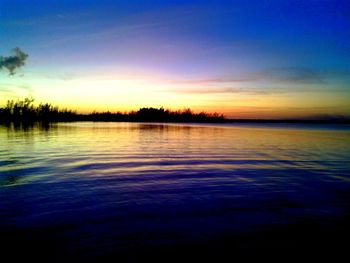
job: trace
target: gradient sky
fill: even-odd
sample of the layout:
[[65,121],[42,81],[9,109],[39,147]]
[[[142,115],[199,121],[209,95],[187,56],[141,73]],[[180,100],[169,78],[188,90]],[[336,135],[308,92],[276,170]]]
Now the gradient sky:
[[12,48],[19,47],[29,55],[26,65],[13,76],[4,71],[0,73],[0,105],[4,104],[8,98],[21,98],[31,95],[39,102],[47,102],[84,112],[108,110],[112,111],[137,109],[144,106],[164,107],[174,109],[189,107],[196,111],[221,112],[228,117],[247,118],[280,118],[339,115],[350,116],[350,0],[298,0],[178,1],[116,1],[64,0],[50,1],[0,0],[0,55],[9,55]]

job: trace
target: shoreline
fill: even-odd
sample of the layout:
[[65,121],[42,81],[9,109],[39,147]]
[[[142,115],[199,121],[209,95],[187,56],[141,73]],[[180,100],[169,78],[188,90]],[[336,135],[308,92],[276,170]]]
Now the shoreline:
[[169,120],[143,120],[141,119],[131,120],[95,119],[93,118],[84,117],[80,118],[63,120],[34,120],[36,121],[26,120],[17,121],[9,120],[0,120],[0,125],[15,124],[22,124],[26,125],[29,124],[41,123],[45,124],[58,123],[83,122],[110,122],[119,123],[123,122],[130,123],[165,123],[174,124],[178,123],[185,124],[191,123],[198,124],[318,124],[341,125],[350,125],[350,120],[345,119],[343,120],[301,120],[293,119],[289,120],[277,119],[235,119],[213,120],[202,121],[188,120],[179,121]]

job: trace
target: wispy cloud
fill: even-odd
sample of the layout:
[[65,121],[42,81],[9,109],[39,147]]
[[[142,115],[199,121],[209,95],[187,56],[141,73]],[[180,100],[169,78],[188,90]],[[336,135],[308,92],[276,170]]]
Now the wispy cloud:
[[257,94],[255,95],[263,94],[267,94],[271,92],[272,91],[267,91],[259,89],[245,88],[222,87],[221,87],[211,87],[207,88],[184,88],[176,89],[172,90],[173,92],[185,94],[223,94],[238,93]]
[[329,76],[337,73],[325,72],[321,73],[312,69],[307,68],[291,67],[282,67],[280,68],[271,68],[255,72],[250,73],[246,73],[241,76],[225,76],[210,78],[187,79],[175,80],[169,80],[166,82],[171,84],[206,85],[218,85],[234,83],[241,83],[254,82],[258,83],[264,81],[273,81],[278,83],[295,84],[303,84],[324,83]]
[[[350,72],[345,71],[327,70],[320,71],[309,68],[297,67],[282,67],[278,68],[271,68],[267,69],[242,76],[227,76],[208,78],[173,80],[166,81],[175,87],[171,91],[175,93],[188,94],[236,94],[241,93],[245,94],[258,95],[285,94],[314,92],[316,89],[319,92],[341,92],[339,93],[349,92],[349,88],[344,85],[337,82],[338,79],[343,83],[350,80],[347,76]],[[333,90],[335,84],[337,88]]]
[[176,84],[218,84],[223,83],[242,82],[252,82],[258,80],[258,77],[254,75],[250,75],[252,76],[240,77],[226,77],[216,78],[202,79],[198,79],[178,80],[170,80],[169,83]]
[[268,69],[260,73],[261,77],[267,79],[271,79],[275,81],[285,82],[298,84],[299,83],[322,83],[325,81],[324,80],[320,73],[314,70],[309,68],[293,67],[283,67],[279,68],[274,68]]
[[20,85],[8,83],[0,83],[0,92],[2,93],[13,94],[17,94],[15,93],[20,92],[33,93],[34,92],[32,88],[30,86],[26,85]]
[[[39,26],[48,30],[52,29],[53,23],[58,30],[50,38],[45,45],[47,46],[67,44],[83,41],[97,42],[101,41],[112,41],[117,40],[122,42],[129,41],[134,38],[147,37],[151,35],[166,33],[170,36],[169,32],[173,32],[179,29],[179,23],[187,24],[189,28],[194,22],[198,21],[198,17],[204,16],[211,12],[208,8],[197,6],[188,6],[184,7],[178,7],[150,10],[139,12],[122,14],[116,11],[115,17],[111,18],[109,14],[102,18],[99,14],[96,22],[96,16],[93,12],[87,13],[78,13],[78,20],[75,14],[57,14],[34,19],[31,22],[32,25]],[[51,21],[46,27],[44,22],[51,18],[54,22]],[[181,30],[186,32],[186,27],[182,27]],[[26,21],[17,21],[20,23],[26,23]],[[64,35],[59,33],[64,29]]]
[[[282,67],[278,68],[270,68],[257,72],[250,73],[243,76],[226,76],[210,78],[187,79],[177,80],[168,80],[167,83],[178,85],[180,86],[171,90],[175,92],[187,94],[202,94],[243,93],[260,95],[263,94],[277,94],[314,91],[316,86],[316,88],[325,87],[337,78],[342,79],[350,73],[345,71],[320,71],[309,68],[295,67]],[[336,91],[344,92],[346,88],[338,87]],[[241,84],[246,87],[233,87]]]

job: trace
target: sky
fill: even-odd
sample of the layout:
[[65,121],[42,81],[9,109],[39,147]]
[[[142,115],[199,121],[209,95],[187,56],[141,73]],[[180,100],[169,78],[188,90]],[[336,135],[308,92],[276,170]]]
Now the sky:
[[327,118],[343,116],[350,116],[350,0],[299,0],[175,1],[61,0],[0,0],[0,56],[10,56],[13,48],[18,47],[29,56],[15,74],[10,74],[4,69],[0,71],[0,105],[4,105],[8,99],[16,99],[31,96],[38,102],[49,102],[62,108],[68,108],[83,113],[94,111],[123,111],[136,110],[141,107],[162,107],[172,109],[190,108],[196,111],[219,112],[230,118]]

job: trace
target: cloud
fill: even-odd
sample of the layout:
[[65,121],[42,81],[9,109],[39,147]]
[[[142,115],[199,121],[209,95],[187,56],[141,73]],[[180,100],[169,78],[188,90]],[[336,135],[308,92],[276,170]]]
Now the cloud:
[[315,84],[325,83],[325,79],[333,76],[338,77],[343,75],[346,73],[340,72],[320,72],[309,68],[295,67],[282,67],[278,68],[270,68],[263,70],[246,74],[242,76],[226,76],[210,78],[197,79],[173,80],[169,80],[168,83],[172,84],[205,85],[209,85],[213,86],[218,85],[234,83],[250,83],[254,82],[256,83],[270,81],[277,83],[294,84]]
[[323,83],[324,81],[320,73],[308,68],[294,67],[284,67],[280,68],[273,68],[266,70],[262,72],[262,76],[267,79],[271,79],[276,81],[294,83],[294,84],[303,83]]
[[251,88],[244,88],[224,87],[211,87],[209,88],[198,88],[174,89],[173,92],[185,94],[219,94],[240,93],[245,93],[258,95],[270,93],[268,91],[255,89]]
[[174,84],[219,84],[224,83],[243,82],[253,82],[257,80],[258,80],[257,76],[253,75],[249,76],[243,77],[222,77],[218,78],[202,79],[181,80],[173,80],[169,81],[169,83]]
[[8,70],[10,75],[14,75],[15,74],[17,69],[23,66],[24,66],[26,60],[28,56],[28,54],[24,53],[20,48],[16,47],[17,48],[12,49],[13,55],[11,56],[0,56],[0,70],[4,69]]
[[26,93],[30,94],[34,92],[34,91],[30,86],[23,84],[21,85],[9,83],[0,83],[0,93],[4,93],[8,94],[13,95],[20,93]]
[[[297,67],[281,67],[277,68],[268,68],[263,70],[240,76],[236,76],[234,75],[209,78],[180,80],[169,80],[168,83],[190,86],[192,87],[186,87],[175,89],[172,91],[187,94],[223,94],[242,93],[258,95],[276,94],[280,94],[300,92],[309,92],[315,89],[314,84],[325,86],[324,85],[327,81],[327,79],[336,74],[333,72],[327,72],[317,71],[309,68]],[[241,84],[243,87],[233,87]]]

